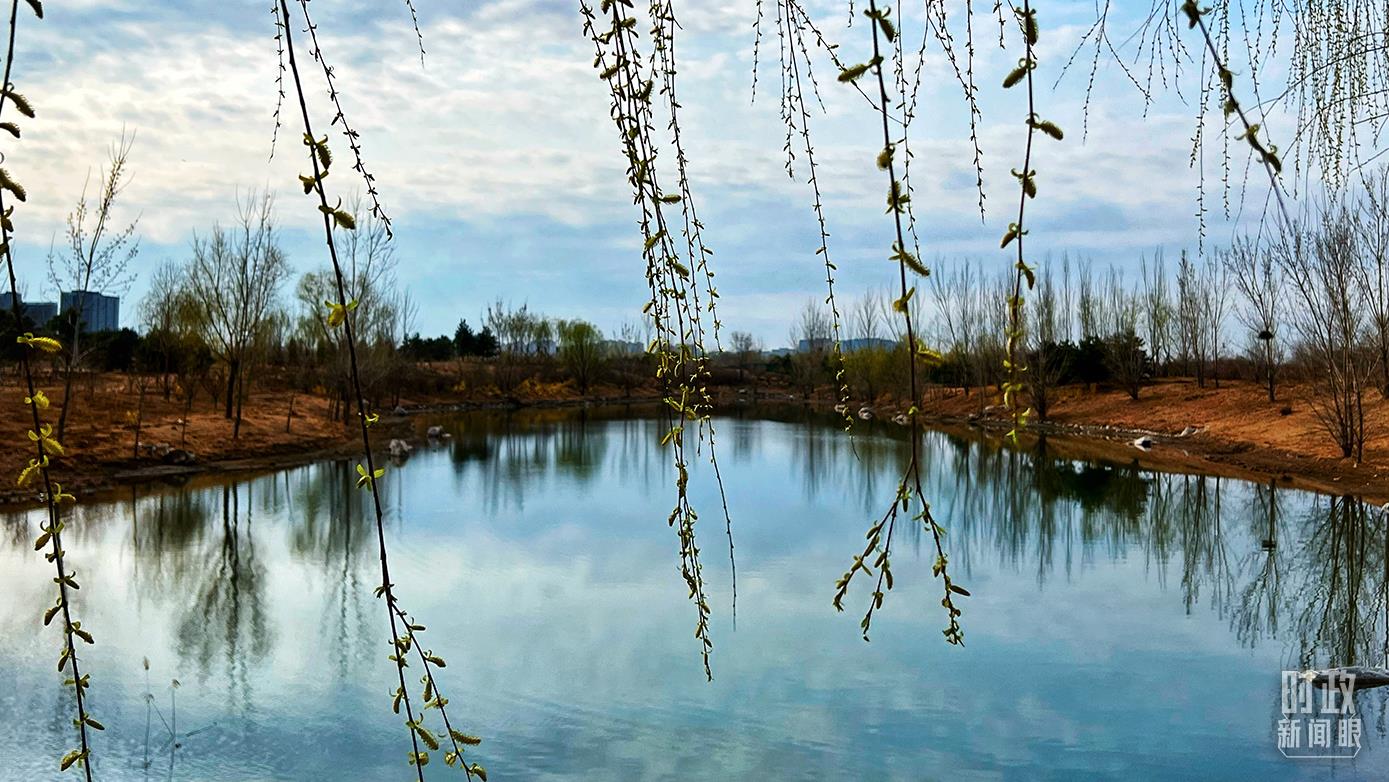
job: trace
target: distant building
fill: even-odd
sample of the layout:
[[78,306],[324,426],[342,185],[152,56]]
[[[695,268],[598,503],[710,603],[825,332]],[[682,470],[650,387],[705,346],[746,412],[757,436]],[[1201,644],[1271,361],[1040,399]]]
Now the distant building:
[[[876,348],[890,350],[897,345],[896,341],[882,338],[855,338],[841,341],[840,346],[842,353],[852,353],[862,349]],[[833,346],[833,340],[822,338],[815,339],[800,339],[795,350],[798,353],[806,353],[818,350],[823,351],[829,351]]]
[[602,346],[605,351],[612,355],[630,355],[644,353],[647,347],[642,343],[633,341],[615,340],[603,340]]
[[51,302],[35,302],[22,305],[25,315],[37,326],[43,326],[56,317],[58,313],[58,304]]
[[858,338],[843,340],[841,344],[842,352],[849,353],[865,349],[877,349],[890,350],[896,347],[898,343],[894,340],[879,338]]
[[[51,302],[25,302],[21,301],[20,306],[23,314],[36,326],[42,326],[55,317],[58,311],[58,305]],[[10,292],[0,293],[0,310],[8,312],[13,311],[14,297]]]
[[80,309],[79,318],[82,330],[93,332],[119,330],[119,297],[105,295],[91,291],[60,292],[61,312],[68,313]]
[[550,355],[556,352],[557,343],[553,338],[544,337],[540,338],[513,341],[501,346],[506,353],[525,355]]

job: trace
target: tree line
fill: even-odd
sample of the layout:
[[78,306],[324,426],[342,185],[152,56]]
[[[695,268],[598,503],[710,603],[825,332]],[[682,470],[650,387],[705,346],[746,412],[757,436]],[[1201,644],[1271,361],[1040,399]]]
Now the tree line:
[[[134,372],[166,399],[178,398],[189,413],[198,398],[210,399],[231,424],[233,437],[239,436],[245,400],[258,383],[287,391],[292,412],[296,393],[327,395],[330,416],[349,421],[348,355],[342,329],[332,326],[335,277],[329,267],[310,270],[293,282],[290,261],[282,245],[272,195],[252,192],[239,197],[234,218],[195,233],[185,259],[164,262],[150,275],[148,292],[138,304],[138,329],[89,332],[77,306],[42,324],[6,311],[0,317],[5,356],[15,359],[16,336],[28,332],[61,336],[64,350],[50,359],[49,371],[64,380],[63,414],[82,402],[73,380],[87,378],[87,398],[95,393],[95,374],[104,371]],[[339,249],[350,303],[345,313],[357,337],[358,373],[373,406],[394,407],[408,388],[429,393],[463,389],[509,395],[526,392],[525,384],[569,384],[583,395],[602,382],[616,381],[629,391],[646,380],[644,331],[633,325],[622,326],[617,340],[608,340],[597,326],[580,319],[558,319],[499,300],[487,307],[477,329],[461,318],[453,336],[423,337],[413,327],[418,307],[396,280],[397,260],[383,223],[358,201],[348,205],[358,229],[344,233]],[[69,222],[70,249],[49,259],[56,279],[78,287],[91,281],[129,280],[128,265],[135,255],[134,223],[112,242],[94,235],[86,223],[109,214],[115,198],[106,198],[89,216],[82,205]],[[122,146],[108,181],[116,192],[127,146]]]
[[[1041,262],[1025,313],[1026,398],[1042,421],[1053,414],[1060,388],[1073,385],[1118,388],[1136,401],[1157,378],[1190,377],[1199,388],[1219,387],[1223,378],[1258,381],[1270,402],[1283,401],[1284,383],[1295,382],[1343,456],[1361,460],[1367,435],[1365,404],[1369,392],[1389,397],[1389,167],[1367,177],[1356,190],[1330,196],[1290,223],[1267,224],[1258,232],[1201,254],[1182,251],[1173,260],[1159,251],[1126,270],[1066,256]],[[885,394],[904,399],[908,356],[899,318],[890,317],[894,306],[909,306],[927,326],[926,340],[938,349],[939,359],[925,359],[925,376],[934,388],[955,388],[977,396],[981,410],[1007,379],[1005,336],[1011,269],[978,260],[934,263],[935,271],[905,304],[887,292],[870,292],[845,307],[839,330],[846,381],[856,398],[872,401]],[[778,360],[781,367],[806,394],[835,380],[835,324],[827,306],[808,301],[791,330],[789,341],[800,349]]]
[[[1182,251],[1172,260],[1159,251],[1126,270],[1066,256],[1041,262],[1025,314],[1026,396],[1040,420],[1051,416],[1063,386],[1117,387],[1136,400],[1156,378],[1190,377],[1201,389],[1234,378],[1258,381],[1274,403],[1288,380],[1297,382],[1342,455],[1360,459],[1366,439],[1365,393],[1389,394],[1389,167],[1347,193],[1327,199],[1293,224],[1276,225],[1200,255]],[[167,400],[177,394],[189,411],[200,393],[220,407],[237,437],[245,398],[256,382],[270,377],[293,393],[328,395],[331,415],[347,420],[346,347],[330,323],[333,277],[327,266],[301,275],[286,298],[292,270],[279,238],[271,195],[248,193],[238,201],[235,217],[194,234],[187,258],[158,266],[138,310],[140,329],[84,335],[76,312],[64,312],[48,324],[15,323],[13,313],[0,316],[4,331],[50,333],[63,339],[64,351],[52,360],[67,389],[60,423],[75,400],[73,377],[95,370],[136,371],[150,375]],[[345,234],[341,252],[363,383],[374,405],[396,405],[403,390],[494,392],[506,397],[567,381],[582,395],[607,382],[629,394],[650,380],[650,327],[628,322],[610,338],[588,321],[559,319],[499,299],[486,307],[476,328],[463,318],[451,336],[423,337],[413,326],[418,307],[396,281],[397,260],[381,222],[357,201],[349,205],[359,228]],[[936,271],[904,305],[887,292],[869,292],[844,307],[839,329],[824,304],[808,302],[789,331],[792,352],[768,357],[752,334],[734,331],[724,341],[711,382],[735,385],[769,377],[809,395],[836,380],[835,337],[841,339],[845,382],[856,399],[905,398],[909,368],[901,319],[892,317],[894,305],[910,307],[940,356],[920,368],[932,391],[952,387],[976,397],[981,410],[1008,376],[1005,366],[1009,269],[979,260],[935,263]],[[128,285],[130,264],[139,248],[134,223],[114,233],[108,226],[130,146],[125,140],[114,146],[94,204],[83,197],[69,219],[65,248],[49,253],[50,280],[78,289]]]

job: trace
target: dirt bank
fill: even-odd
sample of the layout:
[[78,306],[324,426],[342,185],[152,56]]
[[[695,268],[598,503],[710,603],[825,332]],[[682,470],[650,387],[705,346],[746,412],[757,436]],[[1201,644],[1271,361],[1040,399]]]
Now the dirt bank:
[[[260,390],[245,401],[239,432],[233,437],[233,424],[207,396],[200,396],[189,411],[178,398],[165,399],[156,384],[148,383],[142,403],[137,379],[118,373],[85,377],[74,387],[75,404],[62,439],[67,455],[55,461],[53,473],[65,490],[82,496],[105,492],[126,482],[182,478],[198,474],[266,470],[360,453],[358,430],[332,418],[330,401],[324,396]],[[401,397],[397,406],[384,410],[373,432],[375,444],[384,452],[391,438],[412,439],[416,434],[411,414],[518,407],[555,407],[590,404],[614,404],[656,401],[654,396],[601,387],[584,396],[561,384],[550,384],[525,396],[458,399],[447,395]],[[28,504],[36,501],[34,488],[20,489],[13,480],[34,454],[26,433],[30,427],[22,387],[12,375],[0,382],[0,399],[10,400],[11,414],[0,419],[0,473],[8,477],[0,485],[0,505]],[[57,421],[60,383],[42,380],[52,404],[44,420]],[[137,424],[141,448],[136,449]]]
[[[1362,464],[1340,457],[1309,401],[1309,389],[1287,385],[1273,404],[1256,384],[1225,381],[1220,388],[1199,389],[1191,381],[1162,381],[1144,389],[1137,402],[1114,390],[1063,389],[1048,421],[1031,422],[1024,440],[1045,434],[1054,454],[1137,462],[1155,469],[1208,472],[1330,492],[1361,495],[1377,503],[1389,502],[1389,403],[1376,395],[1367,401],[1367,427],[1371,434]],[[198,474],[271,469],[357,453],[356,430],[330,418],[330,402],[322,396],[264,391],[247,400],[239,435],[233,439],[231,422],[204,396],[187,413],[179,399],[165,400],[155,385],[147,385],[142,412],[137,380],[123,375],[96,375],[79,382],[64,442],[70,455],[58,461],[54,473],[65,489],[82,495],[106,491],[125,482],[187,477]],[[385,410],[374,434],[382,450],[393,436],[409,440],[418,433],[410,414],[506,408],[658,402],[651,389],[598,388],[584,396],[563,384],[550,384],[524,397],[466,397],[447,394],[401,398],[399,410]],[[1012,425],[990,396],[933,388],[923,410],[937,426],[972,428],[1000,438]],[[11,401],[11,414],[0,421],[0,469],[15,477],[31,456],[23,394],[14,377],[0,381],[0,395]],[[750,400],[804,403],[783,389],[721,389],[720,401]],[[0,485],[0,505],[33,502],[34,492],[17,488],[12,477]],[[898,407],[883,400],[871,407],[878,418],[890,419]],[[1142,451],[1131,442],[1147,437],[1152,446]],[[137,420],[144,449],[135,452]],[[822,398],[815,402],[826,407],[833,401]]]
[[[1117,390],[1064,389],[1047,422],[1033,421],[1029,426],[1033,433],[1048,435],[1052,442],[1066,441],[1072,449],[1124,460],[1136,459],[1142,464],[1159,469],[1206,472],[1259,480],[1274,479],[1283,484],[1332,493],[1359,495],[1377,503],[1389,502],[1389,403],[1374,392],[1366,399],[1366,427],[1369,434],[1362,463],[1342,457],[1311,403],[1311,388],[1289,384],[1280,389],[1277,402],[1268,402],[1266,390],[1256,384],[1223,380],[1220,388],[1198,388],[1192,380],[1165,380],[1144,388],[1137,401]],[[972,425],[1003,433],[1011,429],[1011,420],[995,406],[997,398],[987,397],[982,405],[978,394],[938,391],[923,407],[928,416],[939,422]],[[1146,452],[1131,443],[1143,436],[1152,443]]]

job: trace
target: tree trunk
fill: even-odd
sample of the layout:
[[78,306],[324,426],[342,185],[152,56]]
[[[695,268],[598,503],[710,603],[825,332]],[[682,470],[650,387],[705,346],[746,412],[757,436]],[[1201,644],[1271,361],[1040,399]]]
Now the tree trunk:
[[1389,398],[1389,342],[1383,334],[1380,340],[1380,354],[1381,384],[1380,388],[1382,397]]
[[191,414],[194,393],[191,391],[187,392],[181,429],[180,446],[182,448],[186,446],[186,436],[188,421]]
[[79,353],[80,331],[74,315],[72,322],[73,329],[70,348],[66,355],[64,374],[64,386],[63,403],[59,418],[57,430],[57,438],[60,442],[64,439],[66,421],[72,401],[72,381],[74,369]]
[[135,429],[135,433],[133,451],[133,456],[137,461],[139,458],[140,438],[143,420],[144,401],[146,388],[146,385],[142,378],[139,391],[139,399]]
[[233,429],[233,439],[239,439],[239,429],[241,424],[244,396],[244,371],[238,371],[238,377],[235,396],[236,400],[235,407],[235,415]]
[[228,366],[228,375],[227,390],[225,402],[224,417],[232,420],[234,411],[236,390],[240,372],[240,364],[239,360],[231,360]]

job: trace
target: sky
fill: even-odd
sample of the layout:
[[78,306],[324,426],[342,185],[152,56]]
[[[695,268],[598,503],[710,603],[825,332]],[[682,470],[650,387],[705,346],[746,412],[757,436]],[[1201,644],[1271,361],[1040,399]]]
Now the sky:
[[[638,232],[604,83],[598,80],[575,0],[416,1],[426,54],[422,65],[407,6],[383,0],[317,0],[310,6],[365,157],[394,223],[399,280],[418,305],[417,329],[425,334],[451,333],[460,317],[477,324],[487,303],[502,299],[557,317],[589,319],[608,332],[640,319],[646,293]],[[187,258],[193,234],[234,218],[236,199],[255,189],[271,189],[295,276],[324,266],[320,217],[295,179],[306,167],[296,127],[287,122],[272,160],[277,61],[269,3],[214,0],[159,4],[105,0],[49,2],[43,22],[22,12],[13,82],[35,105],[39,117],[23,122],[23,140],[6,144],[5,167],[30,193],[15,215],[18,270],[30,301],[54,298],[44,260],[89,177],[96,178],[112,142],[133,134],[129,183],[113,218],[122,224],[138,217],[141,248],[122,302],[122,324],[139,327],[136,306],[158,264]],[[790,324],[806,301],[825,297],[809,187],[785,173],[775,30],[766,25],[757,98],[752,93],[755,0],[679,3],[682,119],[694,191],[712,249],[724,328],[750,331],[769,348],[787,344]],[[1029,255],[1040,264],[1067,254],[1135,270],[1141,255],[1196,247],[1198,169],[1190,164],[1198,72],[1189,66],[1180,76],[1183,91],[1163,90],[1150,106],[1103,53],[1086,119],[1089,49],[1063,78],[1060,71],[1096,14],[1093,2],[1041,3],[1039,112],[1068,131],[1064,142],[1038,141],[1039,198],[1030,205]],[[980,22],[976,53],[987,210],[981,221],[976,199],[965,103],[938,46],[929,47],[912,135],[915,202],[927,261],[975,258],[988,269],[1012,266],[997,242],[1016,210],[1016,182],[1007,172],[1021,163],[1025,110],[998,86],[1019,55],[997,47],[997,22]],[[881,144],[876,115],[825,60],[816,62],[825,109],[812,117],[840,295],[849,298],[892,284],[891,221],[883,212],[886,179],[872,164]],[[1206,155],[1208,244],[1220,244],[1257,219],[1269,186],[1253,170],[1245,199],[1232,192],[1230,220],[1223,213],[1218,143]],[[845,5],[811,2],[808,7],[847,60],[866,60],[871,41],[862,17],[849,28]],[[1135,52],[1124,40],[1148,0],[1115,0],[1109,26],[1122,57]],[[308,71],[321,126],[331,117],[314,71]],[[347,199],[356,185],[341,165],[330,182]],[[909,41],[919,39],[922,22],[909,9],[902,26]],[[330,142],[342,160],[347,145],[335,134]],[[1246,171],[1237,155],[1236,188]]]

